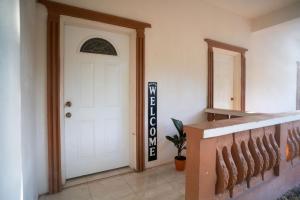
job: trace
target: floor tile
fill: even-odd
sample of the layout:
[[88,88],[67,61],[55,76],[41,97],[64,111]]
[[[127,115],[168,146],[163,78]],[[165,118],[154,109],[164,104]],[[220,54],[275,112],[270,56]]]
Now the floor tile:
[[93,200],[112,199],[122,199],[126,196],[135,194],[134,193],[133,191],[130,187],[123,178],[124,177],[116,177],[112,178],[109,178],[104,180],[93,182],[88,184],[89,190],[93,199]]
[[82,185],[81,185],[74,187],[70,187],[72,188],[65,189],[61,192],[53,195],[49,195],[41,197],[40,200],[42,199],[43,200],[92,200],[92,198],[89,192],[88,185],[86,184]]
[[121,168],[104,172],[94,174],[81,177],[77,178],[74,178],[70,180],[68,180],[64,186],[64,188],[68,188],[71,187],[85,183],[99,180],[117,176],[126,174],[131,173],[133,173],[133,171],[131,168],[127,167],[122,167],[124,168]]
[[185,200],[185,177],[184,172],[177,172],[174,168],[173,162],[172,164],[165,165],[149,169],[141,173],[132,173],[106,178],[100,180],[94,181],[64,189],[62,192],[54,195],[41,196],[39,200]]
[[140,191],[137,193],[138,199],[149,200],[156,200],[161,199],[165,200],[169,199],[173,199],[178,196],[180,195],[177,191],[173,189],[171,185],[167,183],[168,184],[163,184],[152,188],[141,191]]

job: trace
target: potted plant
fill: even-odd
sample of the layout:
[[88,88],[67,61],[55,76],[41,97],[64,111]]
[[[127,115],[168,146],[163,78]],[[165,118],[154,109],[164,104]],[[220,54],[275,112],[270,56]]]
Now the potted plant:
[[186,134],[183,129],[183,125],[182,121],[175,119],[171,118],[178,132],[178,134],[176,134],[172,137],[170,136],[166,136],[166,140],[167,139],[173,143],[177,149],[177,155],[175,158],[175,162],[176,170],[178,171],[182,171],[185,169],[185,165],[186,157],[181,155],[184,149],[185,151],[186,147]]

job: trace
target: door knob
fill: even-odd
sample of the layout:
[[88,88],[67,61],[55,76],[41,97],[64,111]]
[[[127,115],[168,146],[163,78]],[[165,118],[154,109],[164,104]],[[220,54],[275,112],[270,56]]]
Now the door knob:
[[71,107],[72,105],[71,101],[67,101],[65,104],[66,107]]
[[67,118],[71,118],[72,114],[69,112],[67,112],[66,115]]

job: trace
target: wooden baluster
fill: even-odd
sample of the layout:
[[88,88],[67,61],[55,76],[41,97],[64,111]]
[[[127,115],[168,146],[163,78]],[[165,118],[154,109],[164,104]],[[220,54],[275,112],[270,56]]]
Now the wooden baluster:
[[[295,150],[296,152],[294,144],[291,139],[290,136],[290,135],[289,133],[287,139],[286,154],[286,160],[288,161],[292,161],[292,159],[294,158]],[[290,130],[287,131],[290,132]]]
[[227,167],[227,168],[229,172],[229,179],[227,189],[228,189],[230,193],[230,197],[234,196],[233,195],[233,189],[237,181],[237,169],[233,160],[231,153],[229,152],[227,147],[225,146],[222,151],[223,158]]
[[300,149],[299,145],[296,139],[293,134],[293,131],[295,130],[290,130],[289,135],[290,133],[290,137],[292,141],[294,144],[295,150],[294,154],[294,158],[297,157]]
[[263,167],[261,172],[263,180],[264,180],[264,172],[267,171],[268,167],[269,169],[269,156],[267,151],[262,143],[261,138],[259,137],[257,137],[256,140],[257,145],[260,152],[263,158]]
[[297,131],[296,132],[299,137],[300,137],[300,128],[298,127],[297,126]]
[[257,176],[258,174],[262,172],[263,167],[264,163],[263,158],[256,144],[256,142],[254,142],[251,132],[250,131],[250,135],[249,144],[248,144],[250,152],[254,160],[255,165],[254,170],[253,176]]
[[298,153],[299,149],[298,145],[295,141],[292,134],[292,130],[290,128],[288,131],[288,138],[290,141],[292,149],[292,153],[291,156],[292,154],[292,159],[296,157],[297,155],[297,151]]
[[246,178],[247,176],[248,168],[247,164],[246,159],[245,159],[241,149],[242,135],[242,133],[236,133],[233,138],[234,140],[231,150],[232,156],[237,168],[238,173],[237,178],[237,184],[239,184],[243,182]]
[[266,149],[269,156],[269,166],[267,170],[268,170],[272,169],[275,165],[277,160],[277,156],[275,151],[271,144],[271,141],[270,143],[268,135],[271,134],[269,128],[264,128],[263,144],[264,144],[265,149]]
[[295,142],[296,142],[297,146],[298,146],[298,150],[296,154],[298,155],[296,156],[300,156],[300,135],[298,135],[295,129],[293,129],[292,134],[293,137]]
[[217,155],[216,166],[217,180],[216,187],[215,192],[216,190],[216,194],[224,193],[227,187],[228,187],[229,177],[229,173],[224,160],[222,154],[219,149],[217,149],[216,154]]
[[247,168],[248,166],[246,181],[247,179],[247,186],[250,187],[250,180],[254,173],[255,164],[247,144],[247,142],[243,141],[241,143],[241,148],[245,159],[247,163]]
[[270,140],[272,146],[276,153],[276,161],[275,166],[279,166],[281,158],[280,154],[280,150],[278,145],[275,139],[275,132],[274,134],[270,134],[269,136],[269,140]]

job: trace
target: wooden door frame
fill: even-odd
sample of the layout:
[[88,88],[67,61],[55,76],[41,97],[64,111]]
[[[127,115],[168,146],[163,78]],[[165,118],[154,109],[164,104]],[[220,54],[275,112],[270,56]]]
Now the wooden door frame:
[[119,26],[136,30],[136,167],[137,171],[143,171],[145,167],[144,140],[144,122],[145,110],[144,111],[145,87],[145,28],[151,28],[151,24],[103,13],[81,8],[46,0],[38,0],[38,2],[46,6],[48,12],[47,25],[47,115],[48,137],[48,173],[49,193],[56,193],[62,190],[61,158],[61,143],[60,139],[61,135],[60,124],[60,17],[61,15],[84,19]]
[[[241,111],[245,111],[245,106],[246,102],[245,98],[246,82],[246,60],[245,53],[249,50],[242,47],[236,46],[229,44],[210,39],[204,39],[206,43],[207,41],[208,47],[208,85],[207,108],[214,108],[214,102],[213,104],[214,96],[214,66],[213,57],[214,53],[213,52],[213,48],[217,48],[236,52],[240,54],[241,56]],[[212,119],[210,118],[212,117],[208,116],[208,120]]]

